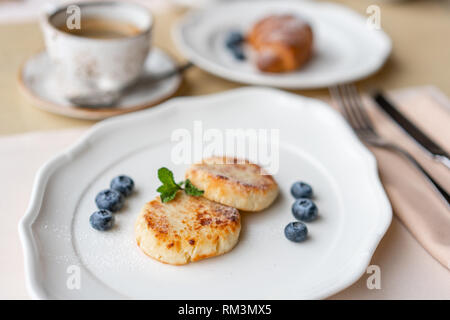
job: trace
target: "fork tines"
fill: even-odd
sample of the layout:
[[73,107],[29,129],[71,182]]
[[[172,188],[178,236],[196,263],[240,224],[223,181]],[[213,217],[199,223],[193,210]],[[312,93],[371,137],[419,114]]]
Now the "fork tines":
[[344,115],[352,127],[358,134],[369,131],[374,133],[374,127],[373,123],[370,118],[363,106],[362,100],[355,85],[351,84],[344,84],[329,88],[330,92],[333,99],[337,101],[339,107],[342,111]]

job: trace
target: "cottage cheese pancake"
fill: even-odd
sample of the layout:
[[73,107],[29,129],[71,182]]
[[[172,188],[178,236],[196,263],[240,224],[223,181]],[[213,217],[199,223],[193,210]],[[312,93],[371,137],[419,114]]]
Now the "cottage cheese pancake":
[[239,160],[234,158],[216,157],[212,157],[203,160],[201,163],[192,165],[186,172],[186,179],[188,179],[198,188],[204,191],[204,197],[210,200],[218,202],[245,211],[259,211],[268,207],[275,199],[278,193],[278,188],[277,184],[272,176],[265,173],[261,167],[246,160]]

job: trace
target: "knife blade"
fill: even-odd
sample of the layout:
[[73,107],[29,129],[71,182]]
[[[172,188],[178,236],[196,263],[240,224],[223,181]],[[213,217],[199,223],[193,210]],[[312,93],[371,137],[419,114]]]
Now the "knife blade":
[[400,112],[385,96],[381,91],[376,91],[372,96],[373,99],[379,107],[383,110],[420,145],[431,154],[434,159],[440,162],[450,169],[450,157],[448,153],[435,142],[424,133],[413,123]]

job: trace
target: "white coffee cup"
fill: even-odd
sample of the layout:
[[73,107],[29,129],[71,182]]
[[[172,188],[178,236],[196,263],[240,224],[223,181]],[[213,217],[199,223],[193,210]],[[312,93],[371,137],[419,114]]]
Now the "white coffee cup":
[[[137,80],[143,70],[143,66],[150,49],[151,33],[153,22],[153,18],[150,12],[144,7],[136,4],[117,1],[100,1],[98,2],[84,2],[68,4],[53,8],[44,14],[41,20],[41,24],[45,40],[46,48],[52,62],[54,75],[63,96],[67,98],[85,96],[101,92],[116,92]],[[77,15],[77,9],[81,17],[81,29],[83,25],[83,19],[90,19],[95,18],[128,23],[133,25],[140,30],[137,34],[125,37],[108,39],[83,37],[59,30],[57,27],[65,24],[70,16],[69,11]]]

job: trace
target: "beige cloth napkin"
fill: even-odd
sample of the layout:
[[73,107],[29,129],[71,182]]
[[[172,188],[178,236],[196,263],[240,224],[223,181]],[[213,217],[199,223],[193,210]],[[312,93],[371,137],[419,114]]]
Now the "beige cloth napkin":
[[[390,151],[377,148],[370,147],[377,159],[380,177],[391,203],[394,212],[425,249],[446,268],[450,270],[450,209],[426,178],[411,164],[401,156]],[[413,90],[406,90],[387,96],[394,102],[401,112],[410,119],[422,130],[446,150],[450,150],[450,101],[434,87],[420,87]],[[376,106],[372,100],[368,98],[364,101],[379,133],[388,140],[395,143],[409,151],[446,190],[450,191],[450,171],[443,165],[434,160],[386,114]]]

